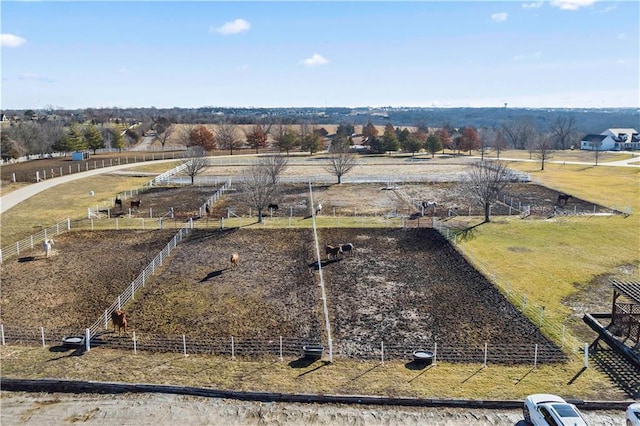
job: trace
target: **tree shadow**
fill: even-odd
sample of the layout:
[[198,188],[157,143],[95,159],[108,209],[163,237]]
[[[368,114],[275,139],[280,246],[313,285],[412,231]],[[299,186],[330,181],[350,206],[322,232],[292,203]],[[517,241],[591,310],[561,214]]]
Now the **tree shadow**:
[[476,228],[486,223],[484,221],[470,227],[459,229],[454,231],[456,238],[461,241],[469,241],[475,238],[476,234],[477,233]]
[[222,275],[223,272],[229,269],[230,268],[225,268],[223,269],[222,269],[211,272],[206,276],[199,281],[201,283],[205,282],[211,279],[219,276]]

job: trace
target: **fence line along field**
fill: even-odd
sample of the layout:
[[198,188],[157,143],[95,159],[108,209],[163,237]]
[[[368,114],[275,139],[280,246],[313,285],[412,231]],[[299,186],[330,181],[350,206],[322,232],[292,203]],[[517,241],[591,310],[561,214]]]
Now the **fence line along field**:
[[[383,341],[397,348],[387,356],[404,357],[408,349],[440,342],[456,347],[480,346],[488,341],[496,347],[538,344],[549,352],[538,361],[563,361],[564,355],[514,308],[433,229],[350,229],[320,230],[320,244],[353,243],[354,250],[329,262],[323,258],[338,354],[358,358],[372,358],[371,346]],[[191,342],[205,341],[226,336],[241,338],[292,337],[318,342],[323,340],[320,296],[317,284],[315,249],[311,231],[307,229],[262,230],[258,229],[232,229],[228,230],[194,230],[174,251],[163,268],[124,309],[127,313],[129,331],[135,331],[142,344],[154,335],[188,335]],[[71,232],[60,237],[62,249],[52,258],[13,263],[2,271],[3,282],[10,281],[3,289],[2,321],[6,326],[42,326],[51,329],[73,326],[81,328],[95,321],[143,267],[133,259],[149,259],[169,237],[164,231],[137,233],[121,233]],[[30,274],[27,288],[48,289],[46,293],[25,292],[19,277]],[[241,259],[237,268],[232,268],[228,256],[236,251]],[[17,309],[30,298],[39,309]],[[90,259],[110,266],[97,269]],[[530,356],[513,362],[532,362]],[[507,353],[498,362],[510,360]],[[121,339],[107,334],[106,339]],[[113,262],[113,252],[119,257]]]

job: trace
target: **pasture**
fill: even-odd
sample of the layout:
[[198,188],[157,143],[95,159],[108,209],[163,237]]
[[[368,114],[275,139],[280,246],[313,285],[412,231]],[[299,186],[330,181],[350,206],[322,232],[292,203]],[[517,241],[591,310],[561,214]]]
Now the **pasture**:
[[[338,243],[353,242],[355,251],[329,262],[323,257],[325,279],[334,329],[337,354],[366,358],[373,357],[366,345],[377,346],[381,341],[410,350],[437,342],[451,345],[480,347],[486,342],[499,345],[549,345],[536,327],[507,302],[501,294],[460,256],[439,233],[431,229],[343,229],[320,229],[320,240]],[[156,335],[178,336],[184,334],[194,342],[223,337],[255,337],[276,339],[280,336],[317,341],[323,341],[322,312],[312,233],[307,229],[266,230],[252,229],[196,230],[176,248],[162,269],[123,310],[127,313],[128,327],[142,342]],[[141,269],[141,265],[168,239],[166,232],[147,232],[95,233],[95,237],[105,242],[91,246],[92,234],[88,232],[73,232],[61,235],[55,258],[13,262],[3,268],[2,322],[6,326],[61,328],[75,327],[80,331],[97,320]],[[105,250],[111,260],[95,265],[85,259],[102,258],[97,250]],[[239,252],[240,263],[237,268],[230,267],[229,254]],[[28,302],[30,297],[35,301],[28,309],[17,308]],[[42,293],[26,292],[24,288],[46,290]],[[25,281],[16,278],[25,275],[32,277]]]
[[[474,238],[458,242],[461,250],[471,255],[474,261],[485,265],[516,287],[526,290],[531,302],[547,306],[549,312],[556,309],[556,314],[562,321],[566,316],[571,319],[569,332],[574,333],[580,326],[580,314],[588,302],[590,310],[596,307],[607,307],[610,303],[610,295],[607,290],[606,275],[611,274],[638,274],[638,243],[633,237],[637,232],[638,219],[636,213],[625,219],[621,216],[611,217],[555,217],[549,220],[536,221],[516,219],[494,218],[493,222],[479,226],[469,236]],[[539,390],[542,383],[546,383],[545,390],[558,389],[566,394],[581,395],[605,395],[609,398],[617,392],[606,378],[590,369],[576,380],[571,379],[582,367],[571,363],[562,366],[543,368],[546,376],[555,378],[544,382],[543,374],[528,375],[527,370],[517,371],[506,368],[487,382],[484,374],[474,377],[477,366],[470,368],[451,368],[445,365],[438,367],[438,377],[427,374],[430,378],[419,391],[406,386],[412,378],[400,371],[405,369],[401,363],[367,373],[367,363],[349,363],[349,367],[344,371],[337,367],[317,375],[312,388],[318,391],[341,390],[359,391],[368,389],[375,393],[390,393],[430,395],[454,395],[450,383],[464,383],[462,392],[468,395],[510,395],[525,394],[533,389]],[[547,166],[547,170],[539,174],[535,173],[536,164],[514,163],[512,165],[531,172],[536,181],[544,182],[555,189],[548,190],[549,200],[554,200],[555,191],[561,190],[576,195],[577,200],[596,203],[613,208],[619,208],[625,205],[632,205],[635,213],[638,204],[637,189],[638,175],[636,169],[590,168],[575,166]],[[294,379],[283,383],[278,380],[286,380],[287,374],[275,368],[249,384],[242,377],[251,376],[252,369],[267,367],[252,364],[244,371],[242,366],[228,365],[228,374],[218,373],[219,361],[215,361],[213,366],[203,359],[197,361],[197,369],[211,371],[214,375],[207,375],[209,383],[218,383],[222,386],[237,386],[255,389],[291,389],[305,385]],[[57,364],[46,361],[43,357],[35,358],[23,368],[13,355],[3,350],[3,370],[26,376],[33,374],[44,374],[54,378],[56,368],[62,368],[66,361]],[[370,191],[373,199],[360,197],[361,203],[358,209],[381,202],[378,214],[389,211],[389,207],[395,203],[402,205],[400,198],[391,191],[382,190],[378,187]],[[180,375],[192,375],[192,370],[187,367],[188,373],[181,367],[182,361],[160,361],[160,357],[154,358],[159,365],[170,365],[176,374],[169,379],[164,376],[169,373],[166,368],[150,367],[158,374],[154,380],[169,380],[174,383],[194,383],[195,378],[180,378]],[[2,264],[3,298],[5,297],[5,277],[17,273],[16,283],[23,282],[22,275],[31,273],[31,269],[22,268],[27,265],[34,266],[37,262],[15,263]],[[28,211],[21,210],[21,214],[27,214],[25,222],[35,226],[32,221],[37,219],[38,212],[54,215],[58,204],[48,202],[43,205],[41,199],[39,208],[37,203],[31,204]],[[92,259],[106,259],[105,264],[113,266],[122,262],[110,262],[111,254],[120,251],[120,245],[108,242],[106,237],[100,245],[103,251],[94,252]],[[202,268],[211,268],[210,272],[216,272],[228,266],[228,253],[225,249],[217,266],[203,260]],[[332,184],[325,193],[336,191],[336,202],[345,199],[355,192],[351,186],[343,185],[344,193],[339,195],[340,187]],[[331,274],[353,259],[346,258],[327,266],[327,274]],[[343,238],[341,234],[335,237],[341,242],[348,238],[357,245],[354,259],[360,255],[358,243],[357,233]],[[117,371],[106,372],[102,377],[127,381],[127,376]],[[225,211],[224,205],[235,205],[234,197],[223,197],[215,207]],[[72,233],[57,238],[54,250],[60,250],[65,238],[74,238]],[[29,285],[23,288],[13,287],[19,291],[34,291],[39,283],[27,281]],[[357,387],[345,385],[347,377],[360,377]],[[506,384],[499,393],[495,383],[512,383],[517,382],[523,386],[510,387]],[[431,197],[419,184],[415,198]],[[83,377],[94,380],[95,373],[88,364]],[[610,188],[616,185],[617,191],[603,191],[597,182],[604,182]],[[231,292],[226,296],[231,306],[238,306],[239,302],[234,299],[235,295]],[[344,301],[356,305],[346,292],[352,287],[340,284],[345,289]],[[142,325],[132,317],[137,314],[135,308],[129,322],[135,329]],[[26,360],[36,355],[18,351],[14,352]],[[341,312],[334,318],[343,322],[350,312]],[[247,261],[241,252],[241,264],[237,272],[242,271]],[[59,270],[60,264],[54,268],[46,268],[47,274]],[[84,255],[77,257],[85,266],[88,258]],[[397,300],[385,301],[384,307],[391,307]],[[121,355],[106,352],[106,356],[120,359]],[[372,341],[380,331],[373,329],[370,335]],[[104,184],[104,197],[109,197],[109,188]],[[5,232],[5,216],[12,215],[11,211],[3,216],[3,235]],[[173,293],[182,305],[186,299],[179,299],[180,293]],[[280,207],[279,214],[284,214],[283,203],[278,200]],[[225,277],[226,272],[216,276],[212,276],[213,280]],[[100,357],[101,351],[95,351],[90,357]],[[587,339],[592,338],[594,334],[580,333]],[[204,244],[205,252],[213,253],[211,248]],[[402,382],[403,386],[393,386],[394,380]],[[159,248],[166,243],[165,239],[157,242]],[[91,358],[83,358],[82,364],[90,363]],[[146,245],[139,245],[137,250],[147,250]],[[249,287],[245,283],[239,290],[246,291]],[[40,296],[38,303],[43,303],[48,299]],[[469,218],[469,224],[478,224],[473,218]],[[7,310],[2,306],[3,322]],[[46,221],[45,225],[59,220],[57,215],[55,220]],[[372,297],[368,300],[381,301],[380,297]],[[39,373],[31,373],[34,364]],[[193,279],[206,277],[198,273]],[[145,375],[140,372],[135,375],[140,378]],[[339,230],[322,230],[328,232],[339,232]],[[268,243],[261,250],[268,251]],[[251,227],[241,231],[252,232]],[[344,380],[337,378],[334,374],[339,374]],[[375,375],[374,384],[369,380]],[[47,210],[53,205],[53,213]],[[244,302],[254,300],[245,297]],[[299,199],[294,193],[292,200]],[[133,273],[140,272],[142,265]],[[164,202],[159,197],[159,206]],[[574,386],[565,386],[570,381]],[[404,256],[406,248],[400,250]],[[273,269],[276,262],[268,266]],[[62,280],[57,280],[55,284],[59,285]],[[240,250],[232,243],[234,250]],[[96,319],[91,316],[90,323]],[[11,358],[7,364],[6,356]],[[397,323],[395,318],[390,324]],[[336,332],[345,328],[336,328]],[[279,262],[283,260],[270,258]],[[274,236],[281,232],[275,231]],[[392,267],[389,271],[395,273]]]

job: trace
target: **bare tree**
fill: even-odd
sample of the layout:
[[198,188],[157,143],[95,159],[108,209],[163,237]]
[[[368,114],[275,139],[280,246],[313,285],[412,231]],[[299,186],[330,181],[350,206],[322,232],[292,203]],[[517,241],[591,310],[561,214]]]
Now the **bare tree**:
[[177,135],[177,139],[179,143],[183,145],[188,147],[188,146],[192,145],[191,137],[192,133],[196,126],[192,124],[184,124],[179,127]]
[[263,166],[270,177],[274,186],[277,186],[279,177],[282,173],[288,166],[288,158],[283,155],[279,154],[277,155],[273,155],[261,157],[258,163]]
[[258,213],[258,223],[262,223],[263,219],[263,212],[272,201],[277,193],[277,188],[267,162],[263,160],[259,160],[242,171],[242,177],[240,181],[239,186],[246,200]]
[[536,127],[533,121],[525,118],[522,118],[503,125],[502,129],[504,134],[512,145],[513,149],[525,149],[530,145],[531,141],[535,134]]
[[219,123],[215,131],[215,137],[218,147],[221,149],[229,150],[231,155],[233,155],[233,150],[241,148],[243,144],[242,140],[237,137],[236,132],[238,126],[230,122],[224,121],[226,122]]
[[189,147],[185,153],[185,157],[183,161],[186,166],[185,172],[191,179],[191,184],[193,185],[195,181],[195,176],[199,174],[210,165],[209,159],[206,155],[205,149],[200,146],[193,146]]
[[160,142],[163,151],[165,148],[166,143],[173,133],[175,128],[172,125],[170,120],[164,117],[161,117],[155,121],[152,127],[156,133],[156,137]]
[[572,146],[571,142],[575,136],[577,129],[576,121],[574,116],[558,115],[551,124],[551,131],[555,143],[560,149],[565,150],[568,146]]
[[541,162],[541,170],[544,170],[545,162],[552,157],[553,153],[553,147],[552,136],[548,134],[540,134],[537,141],[535,145],[535,152],[536,156]]
[[332,143],[331,148],[326,161],[325,170],[338,178],[338,184],[342,184],[342,176],[346,174],[354,168],[357,164],[356,155],[352,152],[350,152],[348,143]]
[[504,189],[508,183],[508,169],[506,164],[498,161],[494,162],[486,162],[477,162],[472,164],[462,185],[467,194],[479,204],[484,210],[484,222],[490,222],[491,205],[495,204]]
[[491,145],[496,153],[497,160],[499,160],[501,152],[507,148],[507,142],[502,129],[495,129],[495,136],[492,141]]

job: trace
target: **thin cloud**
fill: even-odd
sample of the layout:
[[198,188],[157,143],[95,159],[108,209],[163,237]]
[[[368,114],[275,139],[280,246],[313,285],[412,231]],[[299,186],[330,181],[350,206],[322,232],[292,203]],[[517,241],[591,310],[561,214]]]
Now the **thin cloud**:
[[593,5],[597,0],[553,0],[551,3],[552,6],[558,8],[562,10],[577,10],[583,7],[587,7]]
[[3,47],[19,47],[26,43],[26,39],[19,36],[12,34],[4,33],[0,35],[0,45]]
[[302,61],[303,65],[307,67],[313,67],[327,64],[329,61],[321,55],[314,53],[311,57],[306,59]]
[[512,58],[515,61],[521,61],[525,60],[538,59],[542,57],[542,55],[539,51],[535,53],[531,54],[523,54],[517,55]]
[[504,12],[500,12],[502,13],[495,13],[491,15],[491,19],[495,22],[503,22],[507,20],[508,18],[508,13]]
[[55,81],[53,78],[39,75],[31,73],[25,73],[17,76],[18,81],[19,80],[25,80],[38,81],[42,82],[51,83]]
[[251,24],[245,20],[240,18],[233,21],[227,22],[222,26],[217,28],[213,27],[210,28],[210,32],[215,32],[219,33],[223,35],[230,35],[237,34],[248,31],[251,27]]
[[539,2],[527,3],[522,4],[522,8],[527,9],[536,9],[542,7],[542,6],[544,2],[542,1],[537,1]]
[[612,5],[605,8],[600,12],[602,13],[607,13],[617,9],[617,5]]

